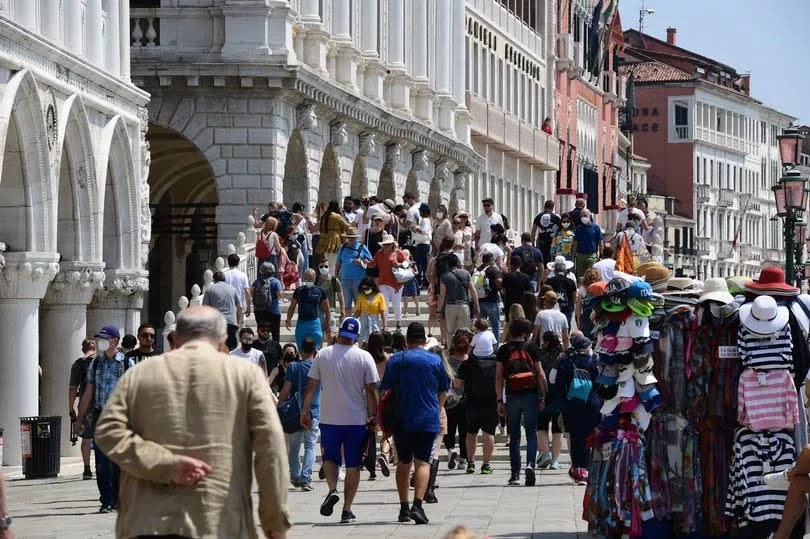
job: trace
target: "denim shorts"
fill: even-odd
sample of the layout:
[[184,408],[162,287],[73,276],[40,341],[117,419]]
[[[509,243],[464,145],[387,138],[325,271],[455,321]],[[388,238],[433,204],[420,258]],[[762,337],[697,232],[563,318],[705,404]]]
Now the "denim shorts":
[[341,454],[341,447],[345,458],[347,468],[359,467],[362,461],[364,448],[367,438],[368,430],[366,425],[333,425],[320,423],[319,427],[321,435],[322,460],[335,462],[339,467],[342,463]]

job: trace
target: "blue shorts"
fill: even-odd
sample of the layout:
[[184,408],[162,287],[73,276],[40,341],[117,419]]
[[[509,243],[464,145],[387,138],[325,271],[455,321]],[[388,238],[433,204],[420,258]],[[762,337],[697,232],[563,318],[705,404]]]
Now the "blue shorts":
[[341,454],[341,447],[345,458],[347,468],[359,467],[363,459],[364,448],[367,438],[368,429],[366,425],[332,425],[320,423],[320,428],[322,452],[322,460],[335,462],[339,467],[342,463]]
[[430,432],[409,432],[399,431],[394,433],[394,441],[397,453],[398,462],[409,463],[414,459],[429,463],[433,452],[433,445],[438,433]]

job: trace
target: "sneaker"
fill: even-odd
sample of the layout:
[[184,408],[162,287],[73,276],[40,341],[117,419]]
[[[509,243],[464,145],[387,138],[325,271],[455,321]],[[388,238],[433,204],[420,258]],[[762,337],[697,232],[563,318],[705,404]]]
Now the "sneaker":
[[467,464],[466,471],[467,474],[471,474],[475,473],[475,465],[473,461],[469,461]]
[[503,425],[499,425],[498,428],[498,434],[500,435],[504,435],[505,433],[505,428]]
[[411,511],[408,509],[401,508],[400,511],[398,518],[398,522],[403,523],[407,523],[411,522],[412,518],[411,517]]
[[525,486],[534,486],[536,481],[535,471],[532,467],[528,466],[524,470],[525,478]]
[[101,506],[98,512],[101,514],[105,514],[113,512],[111,511],[113,510],[109,507],[105,506]]
[[313,491],[313,487],[311,483],[309,482],[302,482],[301,487],[302,491],[306,492],[310,492]]
[[323,466],[323,464],[319,470],[318,475],[318,476],[320,480],[324,480],[325,478],[325,471]]
[[301,487],[303,482],[301,480],[297,479],[291,479],[291,485],[296,488],[300,488]]
[[453,450],[454,451],[448,451],[448,468],[449,470],[453,470],[456,468],[457,464],[458,455],[457,451]]
[[492,474],[493,470],[490,464],[483,464],[481,468],[481,474],[486,475]]
[[461,456],[458,460],[458,468],[461,469],[465,467],[467,463],[467,461],[465,458],[461,458]]
[[508,482],[508,485],[513,486],[519,485],[520,482],[518,473],[512,473]]
[[423,507],[412,506],[410,513],[411,517],[415,524],[428,524],[429,520],[424,511]]
[[375,473],[371,473],[368,479],[370,481],[375,481],[376,479],[376,475]]
[[763,475],[763,482],[767,485],[771,487],[776,490],[787,490],[789,486],[789,481],[787,475],[787,470],[785,471],[767,474]]
[[320,514],[323,516],[331,516],[335,505],[340,499],[336,489],[334,489],[327,494],[325,498],[320,507]]
[[547,453],[542,455],[538,461],[537,465],[540,470],[544,470],[550,467],[552,463],[552,458],[551,453]]
[[352,513],[354,512],[350,511],[343,510],[342,513],[340,523],[342,524],[355,522],[356,520],[356,516]]
[[82,476],[83,480],[88,480],[93,478],[93,475],[91,470],[89,466],[84,468],[83,474]]
[[377,457],[377,463],[380,468],[381,472],[384,477],[390,477],[390,468],[388,463],[386,457],[381,455]]
[[561,466],[557,460],[555,460],[551,463],[550,468],[552,470],[558,470],[562,467]]

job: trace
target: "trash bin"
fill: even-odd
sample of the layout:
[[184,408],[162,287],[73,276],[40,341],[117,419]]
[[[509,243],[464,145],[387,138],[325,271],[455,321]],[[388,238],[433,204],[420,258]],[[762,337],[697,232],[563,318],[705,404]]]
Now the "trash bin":
[[60,470],[61,416],[51,416],[47,417],[20,417],[22,464],[23,474],[27,479],[51,477],[56,477]]

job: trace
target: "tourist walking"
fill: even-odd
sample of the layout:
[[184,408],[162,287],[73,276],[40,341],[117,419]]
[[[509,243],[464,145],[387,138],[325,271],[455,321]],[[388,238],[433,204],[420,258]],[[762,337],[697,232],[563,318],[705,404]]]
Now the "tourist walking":
[[253,282],[250,293],[252,298],[254,314],[257,324],[260,328],[264,323],[269,327],[274,341],[279,343],[280,333],[280,321],[281,317],[280,298],[283,292],[283,285],[275,276],[275,267],[272,263],[266,262],[260,265],[258,278]]
[[[476,319],[479,315],[478,298],[469,273],[465,270],[458,268],[458,258],[451,254],[447,258],[447,271],[442,275],[438,303],[442,317],[445,321],[447,335],[454,335],[459,328],[471,328],[471,316]],[[469,310],[472,305],[472,314]]]
[[360,292],[354,314],[353,316],[360,322],[360,333],[358,339],[358,343],[361,347],[367,342],[369,335],[373,332],[382,332],[386,330],[387,305],[384,297],[377,285],[372,278],[367,277],[361,281],[359,288]]
[[576,272],[577,278],[581,278],[585,271],[598,261],[598,256],[602,246],[603,237],[601,229],[597,224],[592,222],[592,218],[590,210],[586,209],[582,209],[581,214],[581,224],[575,228],[575,239],[574,250],[576,254]]
[[[338,204],[336,200],[332,200],[327,207],[326,211],[320,220],[319,227],[321,235],[315,252],[328,260],[330,265],[334,267],[336,263],[337,255],[338,251],[343,243],[343,235],[346,234],[350,226],[343,218],[340,213]],[[357,233],[355,228],[355,237]]]
[[435,211],[432,223],[433,231],[431,241],[431,252],[438,252],[441,242],[446,239],[455,240],[453,224],[448,214],[445,204],[440,204]]
[[491,329],[497,340],[500,340],[500,301],[502,282],[501,272],[495,263],[495,257],[490,253],[485,253],[482,258],[482,263],[473,273],[472,277],[479,302],[479,306],[480,316],[485,318],[489,321]]
[[323,289],[329,302],[331,310],[329,318],[327,318],[327,314],[322,308],[320,312],[322,327],[326,328],[324,336],[326,337],[334,335],[339,321],[346,317],[346,310],[342,286],[338,279],[331,272],[328,260],[322,260],[318,266],[318,270],[316,276],[316,285]]
[[552,239],[550,253],[551,258],[545,260],[552,260],[558,256],[562,256],[567,260],[573,262],[575,257],[574,248],[575,236],[571,218],[569,214],[564,214],[561,219],[561,227],[553,237]]
[[[440,409],[443,405],[450,382],[440,356],[423,349],[427,341],[424,325],[414,321],[408,326],[406,334],[407,350],[393,355],[387,365],[380,389],[397,389],[402,410],[401,421],[393,436],[398,458],[396,474],[396,481],[400,502],[399,522],[408,522],[412,520],[417,524],[427,524],[429,520],[422,506],[431,473],[430,464],[433,445],[440,428],[439,421]],[[409,478],[412,463],[415,471],[413,503],[409,506]]]
[[522,271],[522,259],[513,256],[510,260],[510,271],[503,275],[502,280],[501,292],[503,297],[503,305],[507,315],[506,322],[510,321],[508,314],[510,308],[514,303],[519,303],[524,292],[532,291],[530,277]]
[[[408,260],[402,264],[412,269],[414,273],[414,277],[404,283],[402,291],[402,303],[403,317],[409,316],[408,306],[411,301],[414,305],[414,312],[417,317],[421,315],[419,300],[420,292],[420,284],[422,277],[417,266],[413,261],[409,251],[402,251],[408,255]],[[430,268],[430,261],[427,267]],[[431,262],[435,259],[432,257]]]
[[238,321],[238,325],[242,327],[244,317],[249,317],[251,313],[251,301],[250,290],[247,275],[238,268],[240,261],[239,255],[235,254],[230,254],[227,259],[229,267],[223,272],[225,276],[225,282],[231,286],[236,290],[242,309],[242,316]]
[[492,241],[492,225],[499,225],[503,227],[504,223],[501,215],[493,210],[494,203],[491,198],[486,198],[481,201],[482,205],[483,211],[478,217],[476,221],[475,241],[477,246],[479,247]]
[[568,328],[572,327],[573,321],[573,316],[576,306],[577,286],[576,282],[569,273],[571,263],[562,257],[560,257],[554,260],[553,267],[554,275],[547,279],[546,283],[556,293],[558,301],[558,308],[566,317],[568,321]]
[[227,338],[226,345],[229,351],[236,347],[237,343],[238,320],[242,317],[242,308],[238,294],[234,288],[225,282],[225,274],[221,271],[216,271],[213,275],[213,283],[205,292],[202,299],[202,305],[206,306],[210,306],[218,310],[225,318],[227,326]]
[[337,250],[336,259],[334,263],[327,260],[327,266],[335,268],[335,275],[339,276],[343,290],[343,296],[346,310],[352,310],[357,299],[359,282],[367,276],[367,271],[365,263],[372,260],[372,256],[366,245],[360,242],[356,227],[349,227],[346,233],[346,242]]
[[239,332],[239,342],[240,346],[230,351],[231,356],[247,360],[261,368],[266,378],[269,374],[268,365],[264,354],[259,350],[254,347],[255,335],[253,329],[249,327],[244,327]]
[[541,336],[548,331],[552,331],[560,338],[564,349],[568,349],[570,327],[568,323],[568,316],[561,312],[558,305],[558,295],[552,290],[548,290],[542,297],[542,308],[537,314],[535,318],[530,340],[533,343],[538,342]]
[[122,379],[109,399],[98,423],[95,441],[111,459],[122,466],[121,504],[116,524],[116,537],[257,537],[251,493],[254,475],[258,484],[260,527],[266,537],[281,539],[291,524],[287,506],[288,468],[282,429],[263,372],[248,362],[234,360],[216,349],[226,341],[226,326],[222,315],[210,307],[194,306],[181,312],[177,317],[175,339],[180,348],[145,362]]
[[274,217],[269,216],[262,220],[262,224],[257,234],[257,238],[255,246],[255,254],[258,265],[268,261],[278,268],[279,260],[279,256],[283,251],[279,237],[276,231],[278,224],[278,220]]
[[82,439],[80,448],[84,466],[83,475],[84,480],[92,479],[93,475],[90,466],[91,438],[89,430],[77,422],[76,400],[81,399],[87,384],[88,369],[96,353],[96,342],[92,339],[84,339],[81,346],[83,355],[74,361],[71,367],[68,390],[69,416],[71,420],[72,432],[79,435]]
[[366,263],[366,267],[375,267],[379,269],[379,287],[389,309],[393,307],[393,316],[397,328],[401,323],[402,313],[401,302],[403,283],[398,281],[394,274],[395,269],[399,270],[408,260],[407,254],[398,248],[396,241],[392,236],[385,234],[381,243],[381,248],[377,253],[372,261]]
[[511,256],[513,258],[518,257],[521,261],[521,271],[529,276],[532,291],[536,292],[538,287],[538,283],[542,283],[545,271],[544,261],[547,260],[539,249],[532,244],[532,238],[530,234],[525,232],[521,234],[521,245],[513,250]]
[[[298,315],[295,331],[296,344],[299,349],[304,338],[308,336],[312,337],[318,345],[323,341],[324,335],[329,329],[328,325],[324,325],[323,320],[329,320],[331,316],[330,304],[325,291],[320,287],[315,285],[316,275],[314,270],[308,269],[305,273],[301,288],[297,288],[294,292],[288,308],[285,326],[287,330],[291,330],[292,318],[297,309]],[[325,317],[321,317],[321,311],[325,312]]]
[[[537,448],[536,430],[538,410],[543,408],[547,391],[547,381],[540,362],[540,351],[531,341],[527,341],[531,333],[531,323],[524,319],[517,319],[510,322],[510,332],[512,340],[499,348],[497,355],[496,376],[496,392],[498,404],[498,415],[507,417],[511,474],[508,485],[518,485],[522,462],[520,453],[521,425],[525,429],[526,437],[525,486],[535,486],[535,467]],[[504,391],[506,396],[505,402],[500,397]]]
[[339,330],[336,343],[321,349],[317,354],[308,373],[308,380],[301,412],[301,425],[309,429],[313,427],[312,406],[318,386],[322,387],[320,417],[320,426],[323,467],[329,491],[321,504],[320,511],[321,516],[331,516],[335,505],[341,500],[337,490],[338,470],[345,458],[346,472],[344,484],[344,502],[340,523],[350,523],[356,520],[352,506],[359,484],[363,448],[367,438],[368,424],[376,419],[377,403],[377,383],[379,379],[374,361],[370,354],[354,345],[359,333],[359,321],[354,318],[348,318],[343,321]]
[[[445,405],[447,420],[447,432],[443,437],[443,441],[448,457],[448,469],[452,470],[458,467],[464,467],[467,461],[466,430],[465,422],[466,418],[466,400],[464,394],[463,387],[459,387],[453,384],[448,393]],[[459,328],[450,338],[450,345],[447,361],[454,373],[458,373],[461,366],[470,357],[472,349],[471,340],[474,334],[467,328]],[[456,452],[456,441],[458,441],[459,450]]]
[[536,238],[536,245],[540,250],[544,260],[551,260],[551,247],[553,239],[562,226],[560,216],[554,212],[554,201],[550,199],[545,201],[544,206],[544,210],[535,217],[533,221],[532,229],[529,240],[531,244]]
[[411,225],[413,248],[413,255],[421,276],[420,281],[420,288],[426,287],[428,284],[425,277],[429,258],[431,251],[431,242],[433,235],[433,228],[430,216],[431,210],[429,206],[423,203],[419,208],[419,219],[416,225]]
[[155,348],[156,336],[156,331],[153,325],[148,323],[143,323],[138,328],[136,332],[139,346],[130,351],[125,354],[126,358],[131,359],[134,364],[138,364],[145,359],[150,357],[156,354]]
[[[537,434],[539,451],[538,466],[539,470],[551,469],[556,470],[561,467],[558,461],[562,446],[562,428],[559,410],[554,410],[547,404],[546,409],[538,414]],[[545,373],[549,373],[548,376],[551,384],[551,378],[556,361],[564,351],[559,336],[550,330],[542,334],[541,355],[541,365]],[[551,395],[548,402],[551,403]]]

